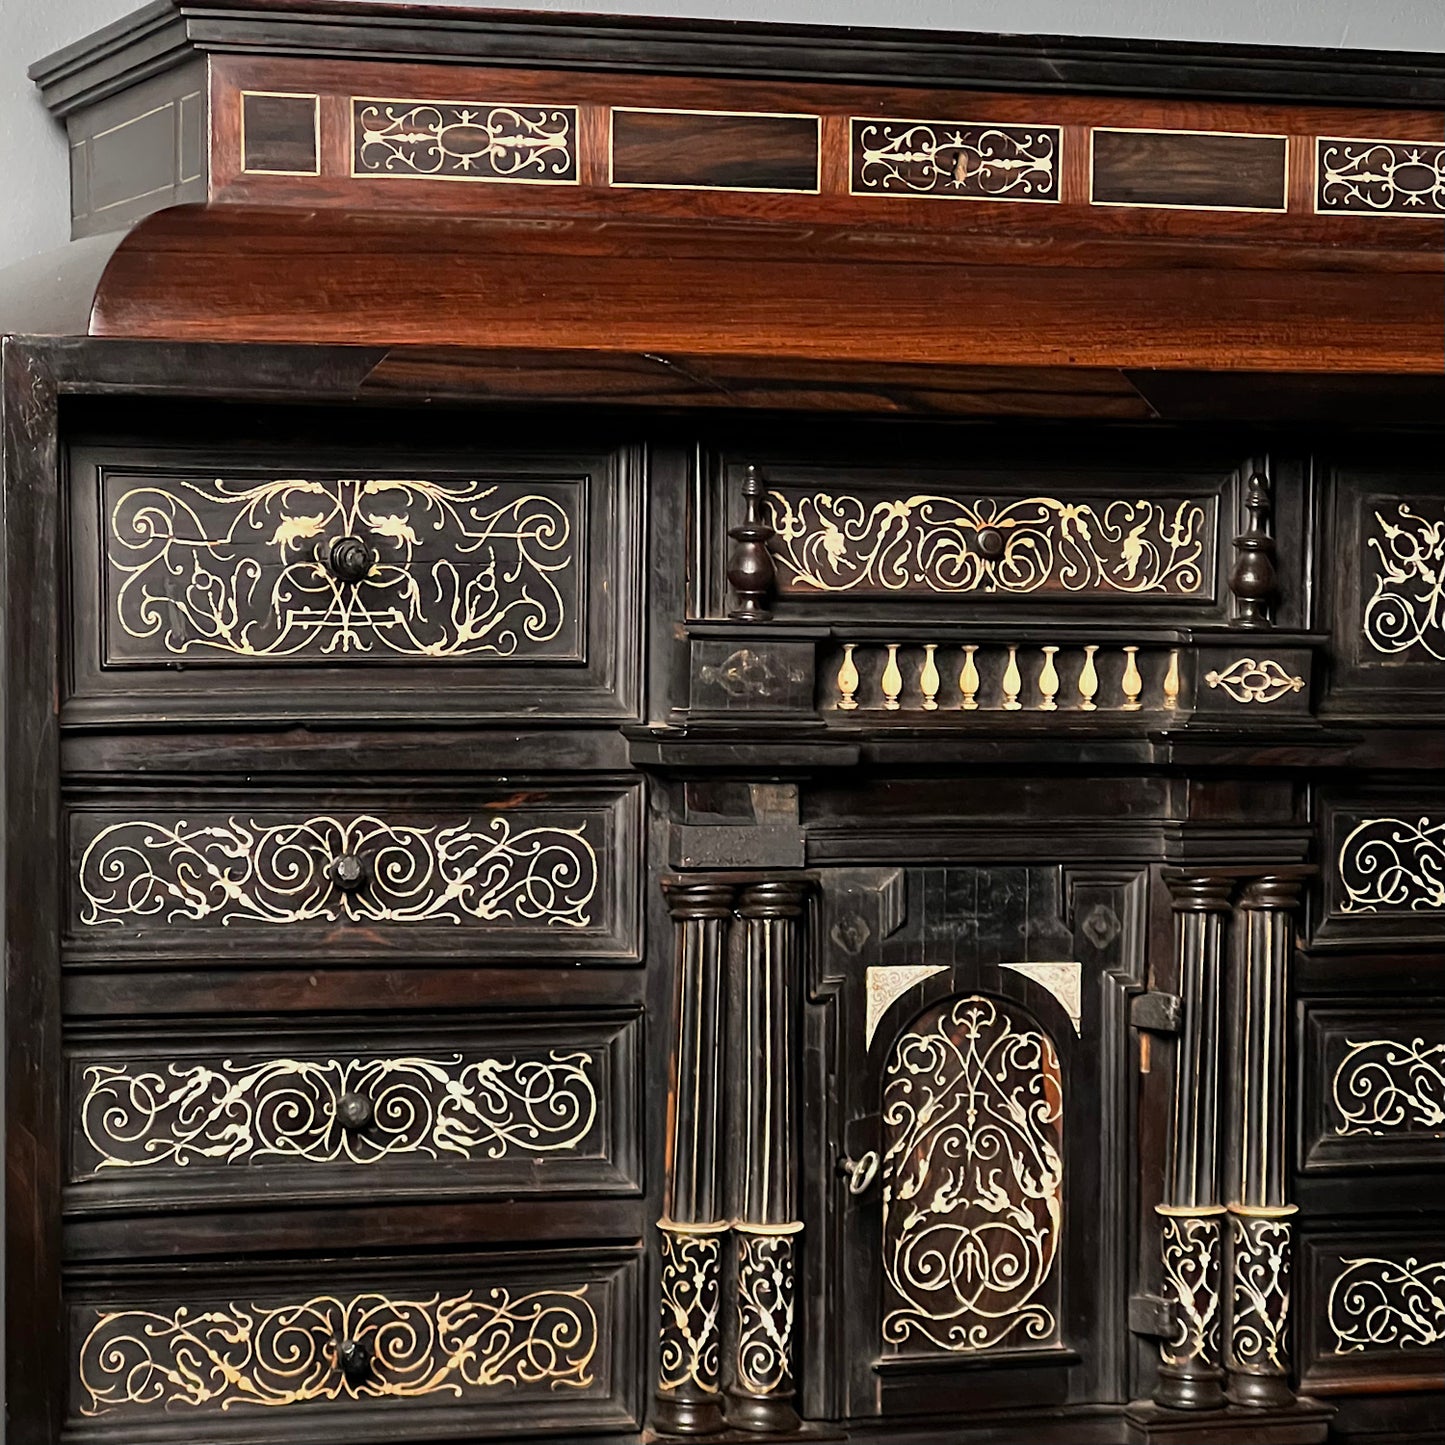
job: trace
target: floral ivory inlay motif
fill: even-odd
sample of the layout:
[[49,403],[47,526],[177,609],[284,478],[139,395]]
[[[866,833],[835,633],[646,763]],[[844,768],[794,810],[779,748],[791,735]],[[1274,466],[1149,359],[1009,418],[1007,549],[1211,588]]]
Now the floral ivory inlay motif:
[[1332,1103],[1340,1121],[1333,1132],[1340,1136],[1365,1135],[1382,1137],[1394,1134],[1435,1133],[1445,1136],[1445,1043],[1427,1045],[1423,1038],[1407,1039],[1347,1040],[1347,1051],[1335,1069],[1331,1089]]
[[[392,922],[481,922],[585,928],[598,884],[598,858],[588,838],[588,825],[517,827],[507,815],[443,826],[412,826],[363,815],[347,819],[323,815],[274,825],[233,817],[201,822],[143,819],[118,822],[99,831],[84,850],[79,871],[82,924],[98,926],[154,917],[170,923],[208,920],[282,925],[337,920]],[[356,889],[343,888],[336,880],[335,865],[343,856],[358,859],[366,874]]]
[[1339,880],[1345,895],[1339,911],[1346,914],[1382,911],[1429,911],[1445,909],[1445,821],[1426,816],[1414,821],[1395,817],[1365,818],[1354,827],[1341,844],[1337,863]]
[[[585,1286],[515,1295],[505,1287],[409,1301],[368,1293],[349,1299],[325,1295],[279,1306],[235,1303],[178,1308],[172,1312],[138,1310],[102,1311],[80,1347],[81,1414],[92,1418],[120,1410],[155,1413],[187,1406],[225,1410],[248,1405],[272,1407],[377,1398],[463,1397],[475,1391],[586,1389],[594,1383],[593,1363],[598,1347],[598,1323]],[[345,1370],[338,1353],[343,1341],[364,1352],[365,1369]]]
[[[165,479],[138,483],[135,478],[108,478],[107,556],[110,568],[112,652],[118,662],[169,658],[354,661],[389,655],[422,659],[502,659],[573,652],[580,566],[572,516],[580,493],[577,484],[496,483],[474,480]],[[346,537],[366,548],[369,565],[359,580],[344,580],[325,563],[325,547]]]
[[1445,662],[1445,514],[1431,521],[1403,502],[1395,506],[1393,521],[1381,510],[1373,513],[1378,535],[1370,535],[1366,544],[1377,560],[1373,591],[1365,606],[1363,630],[1366,643],[1375,651],[1388,656],[1406,653],[1417,647],[1431,657]]
[[1341,1269],[1330,1289],[1327,1312],[1330,1328],[1335,1336],[1334,1354],[1344,1354],[1374,1349],[1437,1349],[1445,1345],[1445,1260],[1420,1261],[1414,1257],[1401,1261],[1363,1257],[1340,1260]]
[[[93,1064],[84,1069],[85,1092],[79,1108],[82,1129],[97,1157],[92,1170],[239,1164],[371,1164],[399,1155],[499,1160],[516,1153],[539,1154],[575,1148],[591,1133],[597,1116],[596,1058],[591,1054],[554,1052],[539,1058],[409,1057],[230,1060],[212,1064]],[[346,1127],[340,1107],[343,1098],[364,1108],[364,1127]]]
[[774,490],[767,496],[775,535],[772,546],[783,590],[1026,594],[1042,589],[1072,593],[1196,595],[1206,591],[1214,501],[1179,499],[1068,502],[1050,497],[974,500],[922,494],[878,501],[852,494],[797,494]]
[[577,178],[575,139],[577,113],[574,107],[539,106],[416,100],[352,98],[353,174],[360,176],[438,177],[452,180],[569,183]]
[[1054,1343],[1057,1337],[1059,1283],[1055,1266],[1062,1228],[1063,1096],[1059,1063],[1053,1042],[1019,1010],[977,995],[951,999],[924,1012],[897,1040],[885,1074],[882,1115],[885,1141],[883,1201],[884,1307],[881,1333],[887,1350],[956,1353]]

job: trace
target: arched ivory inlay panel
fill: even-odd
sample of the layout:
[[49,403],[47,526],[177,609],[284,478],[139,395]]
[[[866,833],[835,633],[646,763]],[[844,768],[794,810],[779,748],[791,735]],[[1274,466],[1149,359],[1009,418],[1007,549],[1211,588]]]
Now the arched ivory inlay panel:
[[[79,922],[88,926],[142,922],[286,925],[322,922],[450,923],[479,922],[507,926],[583,929],[590,925],[600,872],[589,823],[528,825],[517,817],[503,814],[438,826],[413,825],[376,816],[313,816],[273,823],[250,817],[211,814],[194,818],[143,818],[117,822],[102,829],[85,847],[79,867]],[[349,889],[337,881],[336,866],[343,857],[360,860],[362,879]]]
[[1346,1041],[1346,1053],[1336,1066],[1331,1083],[1331,1101],[1336,1120],[1333,1131],[1337,1136],[1363,1135],[1381,1137],[1403,1134],[1437,1133],[1445,1138],[1445,1043],[1427,1044],[1423,1038]]
[[1373,512],[1373,522],[1367,526],[1366,576],[1373,564],[1373,588],[1364,608],[1363,631],[1366,644],[1378,654],[1397,655],[1415,652],[1445,662],[1445,509],[1437,516],[1422,515],[1417,504],[1400,502]]
[[[79,1124],[92,1153],[85,1166],[91,1176],[118,1170],[204,1168],[228,1165],[344,1164],[371,1165],[399,1157],[492,1161],[576,1150],[592,1134],[598,1117],[600,1059],[587,1051],[552,1051],[533,1058],[443,1056],[280,1058],[181,1065],[102,1063],[85,1067]],[[345,1108],[361,1111],[351,1128],[344,1122]]]
[[1063,1171],[1063,1088],[1054,1041],[1016,1004],[974,995],[951,998],[924,1011],[901,1033],[890,1056],[883,1082],[883,1342],[886,1353],[959,1353],[1049,1345],[1058,1339]]
[[1336,1355],[1375,1350],[1402,1351],[1445,1348],[1445,1259],[1422,1261],[1412,1256],[1399,1261],[1372,1257],[1342,1258],[1329,1292],[1327,1316]]
[[1362,819],[1346,836],[1340,846],[1337,861],[1338,877],[1344,897],[1339,906],[1340,913],[1445,911],[1445,820],[1423,815],[1417,818],[1383,817]]
[[[490,1393],[534,1392],[549,1395],[586,1390],[594,1384],[599,1343],[598,1318],[585,1285],[528,1292],[497,1288],[411,1299],[380,1294],[321,1295],[268,1304],[244,1300],[149,1310],[131,1309],[86,1311],[94,1320],[78,1348],[81,1416],[175,1414],[190,1408],[209,1412],[314,1405],[370,1399],[466,1399]],[[347,1372],[339,1362],[343,1341],[365,1354],[367,1368]]]
[[[779,585],[784,593],[935,594],[1028,594],[1040,591],[1061,595],[1208,597],[1211,577],[1215,498],[1062,499],[1048,496],[972,498],[922,494],[894,496],[771,490],[767,499]],[[996,534],[1001,551],[984,550],[979,533]]]
[[[511,658],[579,659],[581,484],[576,481],[369,478],[141,477],[116,474],[105,477],[105,558],[108,575],[107,662],[122,665],[185,659],[200,661],[356,663],[384,659],[501,661]],[[345,540],[356,575],[337,574],[334,546]]]
[[1050,993],[1068,1016],[1076,1035],[1081,1034],[1081,990],[1082,964],[1075,962],[1026,963],[1004,963],[1003,968],[1031,979]]

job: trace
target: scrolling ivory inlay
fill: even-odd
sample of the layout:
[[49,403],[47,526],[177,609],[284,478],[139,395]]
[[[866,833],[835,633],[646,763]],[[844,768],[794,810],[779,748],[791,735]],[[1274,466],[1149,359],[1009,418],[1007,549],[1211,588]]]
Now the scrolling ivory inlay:
[[1329,1326],[1335,1337],[1334,1353],[1340,1355],[1374,1349],[1438,1349],[1445,1345],[1445,1259],[1424,1261],[1412,1257],[1399,1261],[1366,1257],[1340,1259],[1341,1269],[1330,1288],[1327,1311]]
[[1421,1038],[1347,1041],[1347,1051],[1334,1070],[1330,1095],[1339,1120],[1334,1129],[1336,1136],[1411,1134],[1432,1133],[1445,1136],[1445,1043],[1429,1045]]
[[[437,479],[147,479],[107,477],[106,552],[110,575],[109,660],[121,663],[179,658],[346,662],[382,657],[502,660],[518,656],[566,660],[575,654],[581,562],[575,540],[580,484]],[[358,580],[339,578],[325,562],[325,547],[346,537],[369,549],[369,566]]]
[[[117,1411],[156,1412],[185,1406],[224,1410],[247,1405],[276,1407],[377,1398],[415,1399],[433,1395],[462,1398],[476,1391],[531,1388],[549,1391],[590,1388],[598,1345],[598,1322],[585,1286],[515,1295],[503,1287],[410,1301],[372,1292],[351,1298],[320,1296],[277,1306],[234,1303],[177,1308],[171,1312],[139,1310],[102,1311],[80,1346],[81,1415],[93,1418]],[[343,1369],[338,1352],[343,1341],[366,1351],[367,1368],[355,1371]]]
[[850,184],[853,194],[917,195],[950,198],[1050,202],[1059,200],[1061,128],[1053,126],[1026,126],[932,120],[928,121],[853,117],[850,122],[852,155]]
[[1421,515],[1407,503],[1397,503],[1392,521],[1383,510],[1373,512],[1377,534],[1367,536],[1367,548],[1378,558],[1373,590],[1366,604],[1363,625],[1364,641],[1377,653],[1396,656],[1418,648],[1432,658],[1445,662],[1445,513],[1433,519]]
[[770,491],[767,498],[775,537],[771,546],[783,591],[1026,594],[1041,590],[1066,594],[1198,596],[1207,592],[1215,500],[1179,498],[1070,502],[1051,497],[972,499],[922,494],[874,500],[859,494]]
[[1426,816],[1414,821],[1393,817],[1367,818],[1358,823],[1340,844],[1337,863],[1339,881],[1346,895],[1338,910],[1345,914],[1385,911],[1421,912],[1445,910],[1445,821]]
[[352,175],[358,177],[396,177],[545,184],[577,184],[577,108],[481,102],[352,98]]
[[1305,688],[1305,678],[1290,674],[1276,659],[1244,657],[1235,661],[1222,671],[1211,670],[1204,678],[1210,689],[1220,688],[1234,701],[1244,704],[1254,703],[1267,704]]
[[866,1008],[865,1045],[871,1045],[882,1017],[895,1000],[915,985],[946,970],[944,965],[869,966],[865,974]]
[[[85,1092],[79,1107],[81,1127],[97,1158],[89,1171],[240,1164],[374,1164],[397,1155],[499,1160],[514,1154],[542,1154],[577,1148],[592,1131],[598,1113],[597,1060],[591,1053],[554,1051],[539,1058],[396,1057],[299,1059],[289,1058],[187,1065],[93,1064],[84,1069]],[[362,1111],[363,1127],[347,1127],[343,1120],[342,1100]]]
[[1055,1268],[1063,1222],[1063,1088],[1058,1056],[1048,1034],[1029,1025],[1025,1012],[976,995],[951,998],[923,1012],[895,1044],[884,1077],[883,1241],[884,1307],[882,1338],[887,1351],[960,1353],[1048,1345],[1058,1340],[1059,1278]]
[[[234,816],[207,821],[132,819],[106,826],[86,847],[79,868],[82,924],[99,925],[153,918],[172,923],[205,920],[284,925],[325,921],[490,923],[586,928],[600,870],[587,825],[518,827],[507,815],[443,826],[413,826],[362,815],[350,818],[319,816],[271,825]],[[343,856],[362,860],[367,874],[359,887],[346,890],[335,880],[335,865]]]

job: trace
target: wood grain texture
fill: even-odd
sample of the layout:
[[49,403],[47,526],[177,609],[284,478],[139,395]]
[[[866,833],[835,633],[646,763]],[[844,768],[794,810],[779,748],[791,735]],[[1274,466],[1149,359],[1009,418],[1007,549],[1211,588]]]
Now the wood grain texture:
[[1092,202],[1097,205],[1138,206],[1268,212],[1284,212],[1287,203],[1286,170],[1288,143],[1286,136],[1249,135],[1096,128],[1092,133]]

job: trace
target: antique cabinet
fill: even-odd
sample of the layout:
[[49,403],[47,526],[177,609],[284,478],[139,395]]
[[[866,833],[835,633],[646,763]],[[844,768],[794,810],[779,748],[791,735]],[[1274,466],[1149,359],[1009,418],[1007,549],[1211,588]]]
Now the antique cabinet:
[[1445,69],[1436,59],[688,24],[393,7],[161,1],[33,70],[70,137],[73,243],[0,282],[4,504],[5,1348],[7,1431],[16,1444],[845,1439],[927,1445],[1436,1441],[1445,1430],[1445,470]]

